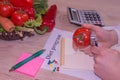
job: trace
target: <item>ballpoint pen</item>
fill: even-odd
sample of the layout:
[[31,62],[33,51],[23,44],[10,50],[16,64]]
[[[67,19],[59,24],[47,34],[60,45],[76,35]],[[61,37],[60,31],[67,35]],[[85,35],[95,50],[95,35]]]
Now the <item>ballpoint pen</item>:
[[15,70],[23,65],[33,59],[41,55],[45,50],[46,49],[41,49],[43,50],[40,50],[29,57],[18,63],[12,67],[9,71],[10,72]]

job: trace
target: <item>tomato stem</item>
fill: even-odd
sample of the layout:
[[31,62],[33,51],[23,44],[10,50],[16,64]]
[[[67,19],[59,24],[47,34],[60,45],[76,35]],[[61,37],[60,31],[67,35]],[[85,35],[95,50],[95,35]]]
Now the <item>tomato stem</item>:
[[84,39],[84,35],[85,34],[81,33],[80,34],[74,37],[74,38],[78,38],[79,41],[83,41]]

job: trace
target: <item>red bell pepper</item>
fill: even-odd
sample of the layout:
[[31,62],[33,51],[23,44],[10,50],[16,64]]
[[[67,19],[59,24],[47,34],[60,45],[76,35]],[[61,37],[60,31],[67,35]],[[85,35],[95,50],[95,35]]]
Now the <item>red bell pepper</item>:
[[43,19],[42,24],[40,27],[41,30],[41,27],[47,26],[48,28],[48,32],[52,31],[53,27],[54,29],[55,23],[55,19],[56,15],[57,7],[56,5],[52,5],[48,10],[45,15],[44,14],[42,21]]
[[39,34],[44,34],[46,30],[46,32],[48,32],[52,31],[55,25],[55,19],[57,10],[57,6],[55,4],[51,6],[45,14],[42,19],[42,23],[39,28],[39,30],[35,29],[35,31]]

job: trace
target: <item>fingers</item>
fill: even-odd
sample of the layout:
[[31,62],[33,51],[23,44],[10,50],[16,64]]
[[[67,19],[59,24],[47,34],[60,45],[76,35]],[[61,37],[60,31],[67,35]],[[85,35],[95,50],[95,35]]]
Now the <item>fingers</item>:
[[94,46],[92,47],[91,48],[91,53],[95,56],[96,56],[100,54],[102,49],[99,47]]
[[79,50],[83,52],[87,55],[91,56],[92,58],[93,54],[91,52],[91,46],[88,46],[84,48],[79,48]]
[[81,26],[92,30],[96,32],[98,32],[103,29],[101,27],[90,24],[84,24]]
[[72,45],[74,50],[77,51],[78,49],[78,47],[76,43],[75,44],[73,40]]

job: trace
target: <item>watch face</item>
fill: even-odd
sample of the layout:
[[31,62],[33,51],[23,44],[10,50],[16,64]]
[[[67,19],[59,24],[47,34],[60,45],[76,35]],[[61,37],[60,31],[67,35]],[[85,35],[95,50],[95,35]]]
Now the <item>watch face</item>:
[[96,35],[93,31],[91,31],[90,40],[90,45],[93,46],[98,46],[98,43]]

